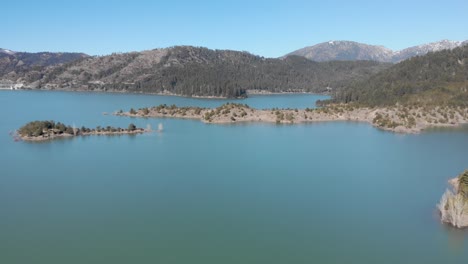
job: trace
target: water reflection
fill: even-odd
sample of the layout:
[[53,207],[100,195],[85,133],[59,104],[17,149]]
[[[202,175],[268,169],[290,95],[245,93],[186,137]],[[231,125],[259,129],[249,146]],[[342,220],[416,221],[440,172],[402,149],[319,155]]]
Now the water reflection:
[[465,245],[467,238],[468,240],[468,228],[460,229],[454,227],[448,224],[441,223],[443,226],[443,228],[447,234],[448,240],[450,247],[453,251],[454,252],[459,253],[463,253],[465,249],[464,248],[464,243]]
[[424,131],[426,132],[436,133],[443,132],[468,132],[468,124],[463,124],[463,125],[452,127],[429,127],[429,128]]

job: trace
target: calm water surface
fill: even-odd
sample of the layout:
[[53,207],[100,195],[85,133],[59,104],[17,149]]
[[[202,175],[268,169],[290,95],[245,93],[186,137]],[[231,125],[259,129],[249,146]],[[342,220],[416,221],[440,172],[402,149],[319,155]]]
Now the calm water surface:
[[[314,263],[468,263],[468,231],[452,229],[439,223],[435,206],[446,187],[446,181],[468,167],[468,130],[439,130],[417,135],[400,135],[378,130],[366,124],[346,122],[293,125],[258,124],[208,125],[196,120],[152,119],[136,119],[105,115],[101,113],[162,104],[217,106],[226,101],[139,95],[19,91],[1,91],[0,100],[0,263]],[[125,127],[132,121],[139,126],[164,124],[164,133],[133,136],[95,136],[40,143],[14,142],[7,132],[35,119],[50,119],[80,126],[111,125]],[[258,96],[239,101],[258,108],[277,107],[305,108],[314,106],[314,101],[325,97],[309,95],[283,95],[279,96]]]

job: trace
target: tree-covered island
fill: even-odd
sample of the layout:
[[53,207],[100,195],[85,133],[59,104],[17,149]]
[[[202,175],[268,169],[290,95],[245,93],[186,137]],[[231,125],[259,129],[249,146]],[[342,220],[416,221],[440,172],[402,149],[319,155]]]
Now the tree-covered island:
[[48,121],[33,121],[26,124],[17,130],[18,135],[22,140],[33,141],[40,141],[54,139],[64,137],[69,137],[93,135],[109,135],[132,134],[139,134],[149,131],[142,128],[138,128],[133,124],[131,124],[126,128],[107,126],[103,127],[99,126],[95,128],[88,128],[83,126],[79,128],[61,123],[62,122]]

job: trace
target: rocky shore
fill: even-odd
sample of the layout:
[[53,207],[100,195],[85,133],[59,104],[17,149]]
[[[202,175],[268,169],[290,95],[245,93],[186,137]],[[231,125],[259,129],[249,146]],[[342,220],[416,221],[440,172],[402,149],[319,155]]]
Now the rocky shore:
[[246,94],[249,95],[275,95],[294,94],[327,94],[325,93],[312,93],[301,89],[297,90],[290,90],[278,92],[275,92],[266,90],[254,89],[249,89],[251,90],[246,90]]
[[468,108],[454,107],[411,107],[401,106],[374,108],[352,106],[343,104],[329,105],[325,107],[313,109],[275,109],[261,110],[252,108],[244,104],[227,103],[217,108],[181,107],[162,105],[149,108],[143,108],[136,110],[132,109],[128,112],[120,111],[114,113],[115,115],[135,117],[154,117],[198,119],[206,123],[214,123],[219,124],[243,122],[265,122],[283,124],[291,124],[313,122],[344,121],[348,121],[367,122],[378,128],[399,133],[419,133],[425,129],[432,127],[455,127],[464,124],[468,124]]
[[44,141],[62,138],[67,138],[79,136],[103,135],[109,136],[118,135],[128,135],[141,134],[149,131],[147,131],[141,128],[140,128],[133,131],[128,131],[104,132],[97,132],[97,131],[86,133],[77,134],[77,135],[65,133],[61,134],[46,134],[39,136],[20,136],[21,140],[28,141]]
[[437,207],[441,215],[441,221],[449,224],[455,227],[460,228],[468,227],[468,170],[466,170],[456,178],[449,180],[449,184],[451,188],[446,190],[441,199]]

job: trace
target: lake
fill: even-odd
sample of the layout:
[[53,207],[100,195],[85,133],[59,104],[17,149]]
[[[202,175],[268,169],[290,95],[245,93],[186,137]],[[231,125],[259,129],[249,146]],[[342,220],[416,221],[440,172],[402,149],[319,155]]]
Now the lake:
[[[468,230],[457,230],[440,223],[435,206],[447,186],[447,181],[468,168],[468,129],[430,131],[419,135],[403,135],[382,131],[364,123],[343,122],[285,125],[254,123],[230,125],[205,124],[197,120],[155,119],[138,119],[101,114],[122,109],[168,104],[214,107],[223,104],[228,100],[202,99],[149,95],[26,91],[0,91],[0,263],[283,263],[466,263],[468,256]],[[140,127],[164,125],[165,132],[132,136],[92,136],[38,143],[14,142],[8,133],[29,121],[46,119],[91,127],[108,125],[126,127],[132,122]],[[327,97],[312,95],[274,95],[253,97],[234,101],[258,108],[281,107],[299,108],[314,107],[314,101]]]

